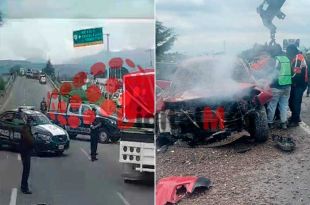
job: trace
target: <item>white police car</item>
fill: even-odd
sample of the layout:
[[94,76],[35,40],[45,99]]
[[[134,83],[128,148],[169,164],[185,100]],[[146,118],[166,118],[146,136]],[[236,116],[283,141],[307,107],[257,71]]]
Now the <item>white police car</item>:
[[39,153],[46,152],[56,152],[54,153],[62,154],[65,150],[69,148],[70,142],[68,134],[64,129],[52,123],[45,115],[40,112],[33,109],[33,107],[27,106],[22,106],[17,109],[3,112],[0,116],[0,144],[7,144],[12,146],[18,148],[20,142],[21,136],[20,132],[24,124],[23,117],[29,118],[31,122],[31,130],[35,139],[34,144],[34,148],[35,152]]

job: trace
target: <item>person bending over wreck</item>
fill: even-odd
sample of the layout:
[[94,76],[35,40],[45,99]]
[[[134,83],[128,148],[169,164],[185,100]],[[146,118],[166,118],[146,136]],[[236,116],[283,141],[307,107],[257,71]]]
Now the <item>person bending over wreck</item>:
[[287,117],[288,103],[290,95],[290,91],[292,82],[291,75],[291,67],[289,58],[285,56],[280,45],[276,45],[270,52],[272,57],[275,59],[275,63],[273,75],[274,79],[270,86],[272,90],[272,94],[273,96],[267,107],[267,112],[268,124],[270,128],[274,128],[274,119],[275,113],[277,106],[279,107],[280,117],[281,124],[280,125],[282,129],[287,129]]

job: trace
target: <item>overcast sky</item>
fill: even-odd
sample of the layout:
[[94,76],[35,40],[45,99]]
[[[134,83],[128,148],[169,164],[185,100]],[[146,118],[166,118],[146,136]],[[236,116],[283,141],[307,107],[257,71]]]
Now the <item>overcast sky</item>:
[[0,9],[4,14],[8,18],[79,18],[77,19],[84,18],[154,18],[154,0],[0,0]]
[[147,49],[154,48],[154,20],[148,19],[111,19],[109,20],[95,19],[14,19],[7,19],[0,29],[0,59],[46,59],[51,58],[56,63],[62,63],[74,58],[98,53],[106,48],[106,35],[104,41],[105,44],[85,47],[74,48],[72,34],[73,30],[77,30],[86,28],[103,27],[103,33],[110,33],[110,51],[118,51],[126,49]]
[[75,30],[97,27],[103,27],[103,33],[110,33],[110,51],[117,51],[127,49],[147,49],[154,48],[154,0],[93,0],[89,1],[81,0],[0,0],[0,10],[3,14],[4,18],[4,23],[0,28],[0,59],[45,59],[50,58],[56,63],[63,63],[73,58],[95,54],[106,48],[107,37],[104,35],[104,45],[98,45],[86,47],[74,48],[73,45],[72,32]]
[[[177,40],[172,50],[194,55],[222,51],[224,46],[224,40],[226,43],[226,50],[237,53],[244,49],[249,48],[255,43],[264,43],[270,40],[270,34],[268,29],[263,26],[259,14],[256,13],[256,9],[263,0],[194,0],[157,0],[156,19],[162,21],[166,26],[175,28],[175,32],[179,35]],[[310,4],[310,0],[287,0],[281,10],[288,16],[283,20],[274,19],[274,22],[278,29],[276,36],[278,42],[282,44],[283,38],[301,38],[301,46],[310,47],[310,11],[309,13]]]

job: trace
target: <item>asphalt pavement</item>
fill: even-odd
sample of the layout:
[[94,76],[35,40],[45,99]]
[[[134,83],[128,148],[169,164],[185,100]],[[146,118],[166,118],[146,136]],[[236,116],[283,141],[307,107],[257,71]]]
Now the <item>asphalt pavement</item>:
[[[0,205],[30,205],[37,204],[60,205],[141,205],[154,204],[154,190],[153,186],[139,183],[131,184],[124,183],[121,176],[122,170],[122,165],[118,162],[119,152],[119,144],[98,144],[99,161],[91,162],[89,154],[90,150],[90,143],[86,140],[71,140],[70,148],[65,152],[63,156],[56,156],[52,154],[48,154],[44,156],[33,156],[31,161],[30,186],[34,194],[30,195],[24,195],[19,190],[22,168],[19,154],[2,148],[0,151]],[[36,80],[18,77],[6,100],[1,107],[2,111],[15,108],[19,105],[34,105],[38,110],[40,102],[52,88],[49,84],[42,85]]]

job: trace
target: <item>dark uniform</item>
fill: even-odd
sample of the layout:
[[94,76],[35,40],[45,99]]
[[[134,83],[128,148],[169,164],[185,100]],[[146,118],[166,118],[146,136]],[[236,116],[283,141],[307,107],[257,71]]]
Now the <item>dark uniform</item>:
[[306,89],[308,84],[309,72],[304,56],[299,51],[295,45],[289,45],[287,48],[287,54],[291,61],[292,72],[293,74],[292,79],[292,83],[290,96],[289,103],[290,110],[292,111],[292,115],[289,121],[289,126],[293,127],[294,126],[298,126],[301,121],[300,115],[301,111],[301,107],[303,95]]
[[30,172],[31,158],[32,149],[33,149],[34,140],[33,136],[31,132],[31,128],[29,124],[29,122],[26,122],[28,123],[24,125],[21,131],[21,135],[20,150],[21,157],[23,168],[22,178],[21,183],[21,191],[26,194],[31,194],[31,193],[28,186],[28,180]]
[[43,99],[40,104],[40,109],[42,113],[45,113],[47,110],[47,104],[44,98]]
[[98,159],[96,157],[97,153],[97,148],[99,137],[99,135],[98,137],[100,131],[99,131],[101,124],[102,123],[97,120],[96,120],[92,123],[91,128],[91,140],[90,138],[91,146],[91,160],[94,161]]

